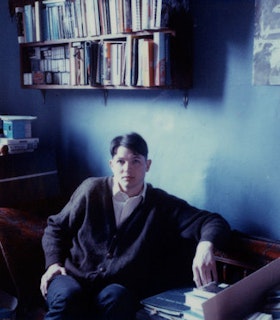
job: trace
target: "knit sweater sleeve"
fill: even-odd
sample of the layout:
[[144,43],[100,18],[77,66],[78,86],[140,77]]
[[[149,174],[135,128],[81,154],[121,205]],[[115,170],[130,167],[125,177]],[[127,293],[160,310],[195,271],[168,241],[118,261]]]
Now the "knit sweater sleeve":
[[226,246],[230,236],[230,227],[227,221],[219,214],[210,212],[206,210],[201,210],[191,205],[187,202],[174,196],[169,195],[163,191],[160,190],[158,194],[159,197],[158,202],[164,204],[162,211],[166,213],[166,220],[168,220],[169,231],[180,235],[183,239],[192,239],[197,242],[204,241],[209,241],[213,243],[215,247],[221,249]]
[[47,225],[42,240],[42,245],[45,256],[45,267],[47,268],[54,263],[58,263],[63,265],[71,247],[73,236],[77,231],[82,223],[85,213],[85,209],[88,197],[94,184],[92,179],[87,179],[78,187],[71,197],[69,201],[62,210],[61,212],[55,215],[49,216]]
[[181,235],[185,238],[194,237],[197,242],[204,241],[209,241],[213,243],[215,247],[220,249],[225,248],[229,239],[230,233],[230,227],[228,223],[221,215],[217,213],[213,213],[205,210],[201,210],[190,205],[186,202],[182,202],[182,207],[178,210],[177,217],[178,225]]

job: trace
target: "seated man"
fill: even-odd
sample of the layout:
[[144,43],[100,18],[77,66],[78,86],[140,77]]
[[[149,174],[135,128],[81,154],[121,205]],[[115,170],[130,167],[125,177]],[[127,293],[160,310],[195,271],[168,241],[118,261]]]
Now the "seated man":
[[[199,286],[218,279],[213,252],[213,246],[221,247],[228,239],[230,228],[226,221],[219,215],[194,208],[185,201],[154,187],[145,181],[145,173],[150,170],[151,162],[148,158],[148,148],[144,139],[136,133],[116,137],[112,140],[110,150],[112,157],[110,161],[113,177],[88,178],[79,186],[61,212],[49,217],[42,241],[46,262],[46,271],[41,280],[41,291],[47,302],[48,310],[45,319],[49,320],[68,319],[102,319],[129,320],[134,319],[139,300],[145,296],[157,293],[161,289],[168,289],[168,277],[176,274],[179,267],[177,263],[169,263],[173,252],[178,252],[178,245],[185,241],[195,242],[197,246],[194,257],[190,255],[192,262],[192,268],[185,270],[186,274],[191,274],[195,284]],[[182,256],[188,256],[188,245],[181,252]]]

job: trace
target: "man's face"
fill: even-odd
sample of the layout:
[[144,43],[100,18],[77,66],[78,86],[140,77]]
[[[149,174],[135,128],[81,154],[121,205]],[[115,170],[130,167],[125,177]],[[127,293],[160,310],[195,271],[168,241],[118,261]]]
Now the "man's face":
[[149,170],[151,164],[151,160],[146,160],[143,155],[135,154],[129,149],[125,147],[119,146],[114,157],[110,160],[110,164],[114,177],[115,181],[119,184],[121,190],[131,196],[139,194],[143,187],[144,180],[146,172]]

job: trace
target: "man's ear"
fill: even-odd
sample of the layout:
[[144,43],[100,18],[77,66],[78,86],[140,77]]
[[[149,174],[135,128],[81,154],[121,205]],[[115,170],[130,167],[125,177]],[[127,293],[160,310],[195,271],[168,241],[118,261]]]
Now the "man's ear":
[[113,169],[113,162],[111,158],[109,161],[109,165],[111,169],[112,171]]
[[148,172],[152,163],[152,160],[148,159],[146,162],[146,172]]

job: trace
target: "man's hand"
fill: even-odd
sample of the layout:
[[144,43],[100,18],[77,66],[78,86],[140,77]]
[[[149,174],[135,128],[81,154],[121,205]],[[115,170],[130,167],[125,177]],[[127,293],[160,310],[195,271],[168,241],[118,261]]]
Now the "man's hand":
[[213,251],[213,245],[211,242],[207,241],[201,241],[198,245],[196,249],[196,253],[194,258],[192,267],[193,273],[193,279],[197,287],[199,287],[208,283],[212,281],[218,281],[217,271],[216,268],[216,264]]
[[48,286],[52,279],[57,275],[65,275],[67,274],[65,268],[58,264],[54,264],[50,266],[49,267],[42,277],[41,279],[41,283],[40,288],[42,294],[44,298],[46,297],[47,293]]

